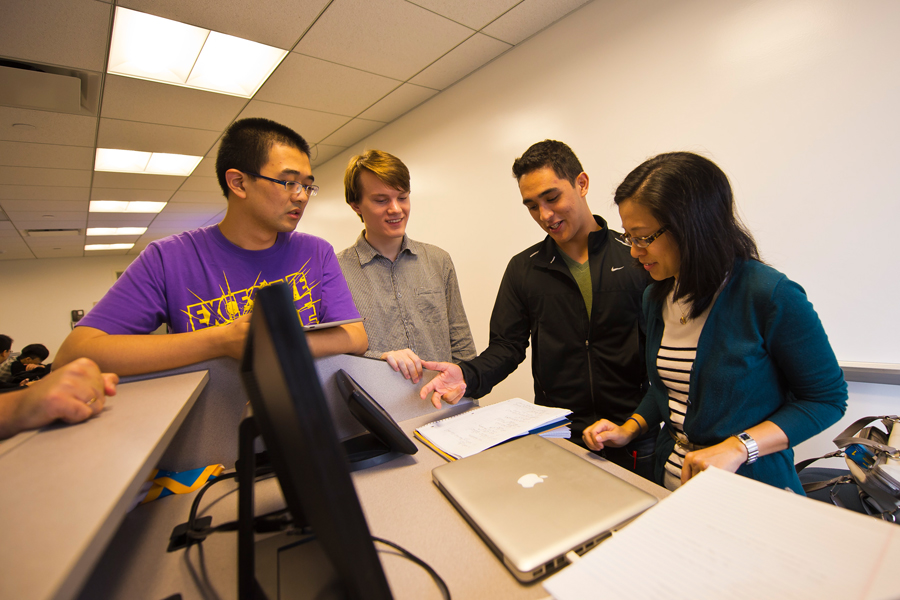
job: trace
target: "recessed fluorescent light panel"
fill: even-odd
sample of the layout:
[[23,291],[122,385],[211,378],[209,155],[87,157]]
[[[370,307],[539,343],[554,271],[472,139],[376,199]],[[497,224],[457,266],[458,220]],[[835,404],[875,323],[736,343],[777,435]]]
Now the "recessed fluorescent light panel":
[[96,213],[159,213],[166,206],[167,202],[133,201],[109,201],[99,200],[90,202],[89,212]]
[[287,51],[254,42],[120,7],[117,7],[107,72],[133,77],[248,98],[253,96],[286,55]]
[[180,176],[189,176],[204,157],[196,156],[123,150],[102,148],[97,148],[95,166],[95,171],[154,174]]
[[121,243],[117,244],[93,244],[85,245],[84,249],[87,251],[110,250],[118,250],[131,249],[134,245],[134,243]]
[[114,227],[112,228],[96,227],[94,228],[86,228],[86,236],[116,236],[141,235],[145,233],[148,227]]

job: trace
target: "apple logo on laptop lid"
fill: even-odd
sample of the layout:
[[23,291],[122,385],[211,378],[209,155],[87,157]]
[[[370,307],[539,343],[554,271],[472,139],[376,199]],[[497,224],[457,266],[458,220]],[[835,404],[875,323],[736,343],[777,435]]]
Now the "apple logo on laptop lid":
[[524,488],[532,488],[538,483],[544,482],[542,481],[549,476],[540,476],[533,473],[529,473],[524,475],[518,479],[517,483]]

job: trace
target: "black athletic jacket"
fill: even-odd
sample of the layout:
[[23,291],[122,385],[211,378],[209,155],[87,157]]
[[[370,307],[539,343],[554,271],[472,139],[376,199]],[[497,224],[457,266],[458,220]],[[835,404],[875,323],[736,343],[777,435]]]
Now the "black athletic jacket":
[[489,347],[474,359],[460,363],[467,386],[466,397],[480,398],[511,373],[524,359],[530,336],[533,346],[531,358],[536,404],[572,409],[572,437],[578,441],[584,428],[603,417],[620,424],[631,415],[647,390],[647,373],[644,356],[645,328],[642,311],[642,293],[651,280],[647,273],[636,267],[629,248],[615,239],[618,234],[609,230],[604,219],[595,215],[595,219],[602,229],[589,235],[589,257],[593,290],[593,300],[590,323],[581,293],[555,243],[549,237],[512,258],[503,277],[491,317]]

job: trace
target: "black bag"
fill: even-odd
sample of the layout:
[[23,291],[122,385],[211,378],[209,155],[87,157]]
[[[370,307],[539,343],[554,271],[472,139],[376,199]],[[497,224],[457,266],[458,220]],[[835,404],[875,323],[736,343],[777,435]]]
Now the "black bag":
[[[823,458],[844,457],[848,467],[848,473],[825,481],[808,481],[803,484],[804,491],[810,493],[831,486],[830,500],[838,506],[845,507],[836,490],[844,484],[855,484],[864,510],[869,514],[896,523],[900,512],[900,433],[900,418],[895,416],[867,417],[857,420],[833,440],[839,449],[824,456],[803,461],[795,465],[798,474],[812,463]],[[884,430],[877,426],[879,421]]]

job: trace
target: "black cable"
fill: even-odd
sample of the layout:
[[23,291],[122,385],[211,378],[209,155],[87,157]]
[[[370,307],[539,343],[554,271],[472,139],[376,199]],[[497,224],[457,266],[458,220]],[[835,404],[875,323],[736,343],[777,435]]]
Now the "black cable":
[[424,569],[432,578],[435,582],[445,600],[451,600],[451,596],[448,588],[445,582],[433,568],[421,559],[411,553],[397,544],[384,539],[372,536],[373,541],[379,542],[388,546],[400,552],[400,555],[415,563]]

